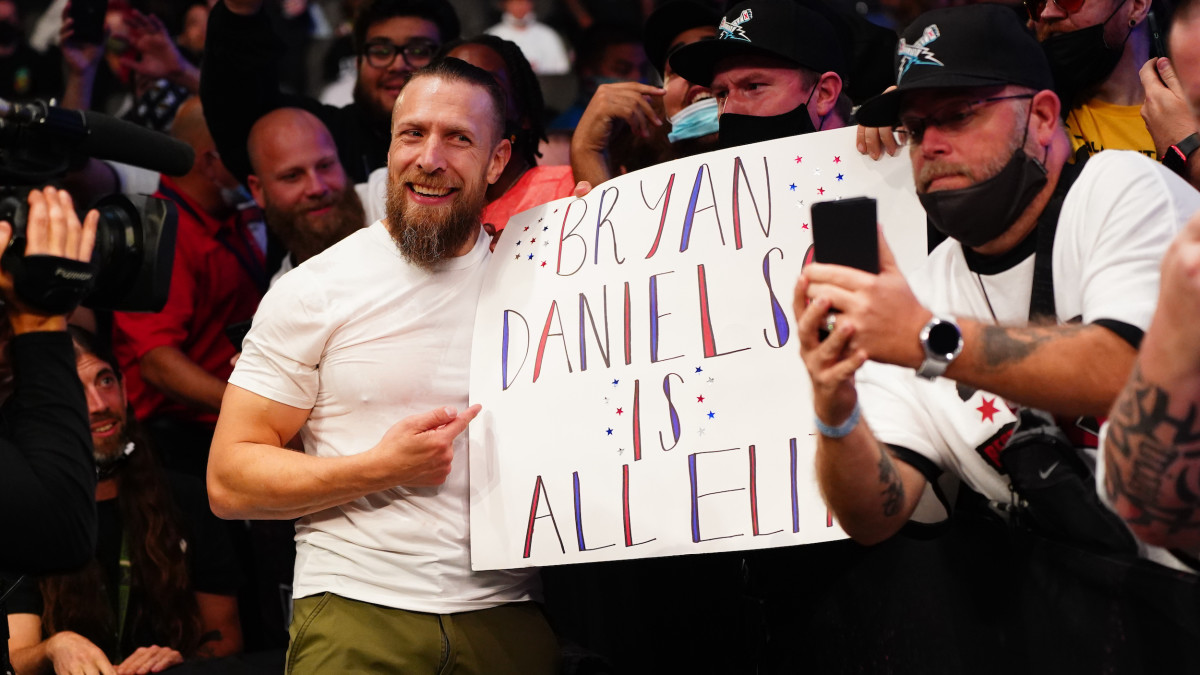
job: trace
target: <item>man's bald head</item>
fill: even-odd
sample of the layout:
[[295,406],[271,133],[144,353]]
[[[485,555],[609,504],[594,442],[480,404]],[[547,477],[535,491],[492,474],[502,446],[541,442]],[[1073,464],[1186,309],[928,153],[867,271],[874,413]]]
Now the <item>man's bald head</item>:
[[199,97],[193,96],[184,101],[178,109],[170,132],[171,136],[188,144],[194,149],[197,155],[214,149],[215,145],[208,128]]
[[332,136],[322,121],[307,111],[297,108],[279,108],[262,116],[252,127],[247,140],[247,149],[252,171],[257,175],[269,169],[262,164],[273,161],[276,156],[287,156],[289,147],[310,143],[330,146],[336,150],[336,146]]
[[268,225],[283,241],[298,264],[366,225],[363,209],[356,192],[349,183],[338,156],[336,144],[324,123],[307,111],[296,108],[280,108],[264,115],[252,127],[246,144],[252,172],[246,179],[254,199],[264,208]]

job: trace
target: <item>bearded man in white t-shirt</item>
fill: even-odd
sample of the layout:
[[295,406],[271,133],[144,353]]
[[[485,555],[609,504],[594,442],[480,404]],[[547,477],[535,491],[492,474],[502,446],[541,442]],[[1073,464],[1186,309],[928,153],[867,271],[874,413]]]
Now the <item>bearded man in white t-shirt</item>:
[[[469,562],[468,476],[466,427],[480,409],[468,404],[470,350],[475,309],[490,251],[480,220],[487,186],[501,175],[512,149],[503,135],[504,95],[488,72],[449,58],[415,73],[397,99],[393,113],[386,218],[350,236],[291,271],[273,287],[260,307],[224,399],[209,466],[209,493],[214,512],[225,518],[298,519],[294,612],[287,663],[288,673],[379,672],[552,673],[556,662],[555,639],[537,603],[536,573],[526,570],[473,572]],[[298,434],[304,453],[285,447]]]
[[[897,88],[865,103],[857,114],[862,125],[896,127],[908,146],[918,195],[932,225],[948,237],[906,281],[880,236],[880,275],[834,265],[809,265],[797,286],[795,303],[802,354],[813,381],[817,434],[817,471],[823,494],[848,535],[862,543],[877,543],[894,535],[915,513],[927,488],[949,475],[996,505],[1012,502],[1011,475],[1001,456],[1016,426],[1018,405],[1054,414],[1077,449],[1080,466],[1095,465],[1095,420],[1107,412],[1129,372],[1156,302],[1160,260],[1173,235],[1200,205],[1200,194],[1154,161],[1127,150],[1098,153],[1081,166],[1067,164],[1071,151],[1046,59],[1025,27],[1004,6],[983,4],[930,11],[904,31],[897,51]],[[1074,456],[1036,468],[1044,481],[1065,471]],[[1179,567],[1168,553],[1142,550],[1142,555]],[[1039,257],[1051,289],[1034,283]],[[1031,311],[1037,298],[1049,310],[1033,321]],[[833,327],[827,340],[819,340],[818,327]]]

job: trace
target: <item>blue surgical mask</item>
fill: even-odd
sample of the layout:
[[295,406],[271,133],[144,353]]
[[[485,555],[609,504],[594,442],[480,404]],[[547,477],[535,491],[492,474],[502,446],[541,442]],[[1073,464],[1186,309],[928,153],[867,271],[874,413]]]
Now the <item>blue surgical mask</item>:
[[672,144],[682,140],[698,138],[718,132],[718,102],[714,97],[697,101],[683,109],[675,115],[669,118],[672,127],[668,134],[668,139]]

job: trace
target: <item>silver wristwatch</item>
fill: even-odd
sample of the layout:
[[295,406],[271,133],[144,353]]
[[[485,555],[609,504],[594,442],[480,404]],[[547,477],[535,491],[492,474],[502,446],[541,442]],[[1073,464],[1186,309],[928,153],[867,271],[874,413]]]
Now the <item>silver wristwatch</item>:
[[961,353],[963,345],[962,334],[959,327],[952,319],[935,316],[921,329],[919,340],[926,356],[916,371],[918,376],[932,380],[942,375],[954,359]]

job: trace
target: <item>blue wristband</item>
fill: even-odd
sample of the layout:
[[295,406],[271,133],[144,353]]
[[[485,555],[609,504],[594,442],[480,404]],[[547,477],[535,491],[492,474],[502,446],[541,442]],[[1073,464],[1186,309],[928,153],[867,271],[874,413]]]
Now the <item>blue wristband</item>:
[[819,433],[823,436],[834,439],[842,438],[848,435],[857,425],[860,420],[861,414],[860,405],[856,402],[855,406],[849,418],[838,426],[831,426],[826,424],[814,413],[814,422]]

